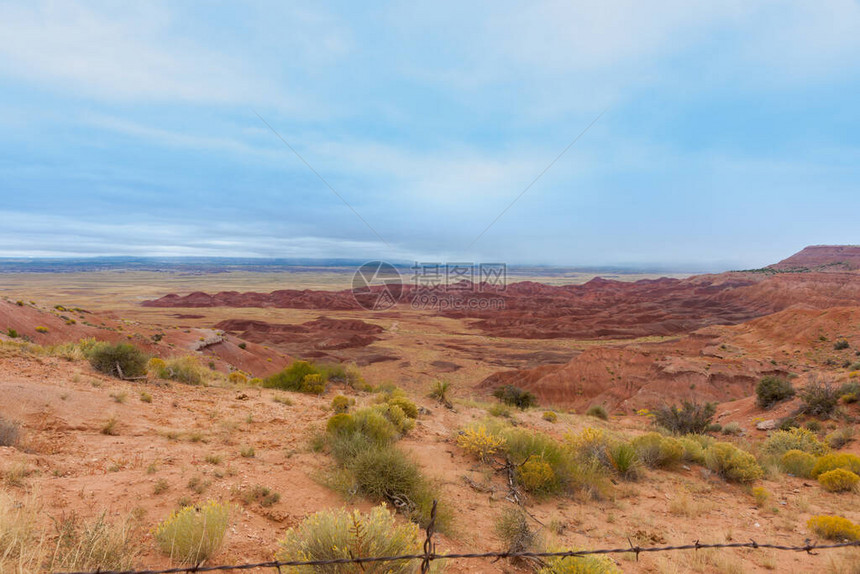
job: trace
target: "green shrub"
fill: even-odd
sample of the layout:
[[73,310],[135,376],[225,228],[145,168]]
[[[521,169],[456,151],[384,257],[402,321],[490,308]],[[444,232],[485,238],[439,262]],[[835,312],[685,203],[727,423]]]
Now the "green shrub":
[[850,348],[850,345],[848,341],[844,339],[839,339],[841,340],[837,340],[834,344],[834,349],[837,350],[844,350]]
[[152,533],[162,552],[178,563],[195,565],[212,557],[220,547],[229,522],[230,507],[212,500],[201,506],[186,506],[172,514],[169,518],[157,525]]
[[820,432],[822,427],[820,422],[816,420],[810,420],[804,425],[806,429],[815,433]]
[[841,468],[852,472],[856,474],[860,475],[860,459],[857,455],[844,453],[833,453],[822,456],[818,459],[811,473],[811,478],[816,478],[822,474],[829,471]]
[[10,338],[14,339],[19,337],[19,333],[14,329],[12,328],[8,328],[7,331],[7,336]]
[[789,415],[789,416],[782,418],[777,421],[777,429],[782,431],[789,430],[800,427],[795,416]]
[[[857,403],[860,398],[860,384],[856,381],[850,381],[843,384],[840,388],[839,392],[842,402],[849,404]],[[860,363],[856,363],[850,366],[851,371],[860,371]]]
[[728,423],[722,428],[722,432],[724,435],[735,436],[742,434],[743,430],[739,423],[734,421]]
[[666,429],[675,434],[701,434],[708,428],[716,411],[716,405],[712,403],[698,403],[691,401],[683,401],[681,407],[674,405],[670,406],[664,405],[654,411],[655,424]]
[[818,481],[824,489],[830,492],[840,492],[855,491],[860,480],[860,476],[850,471],[840,468],[821,473],[818,477]]
[[512,418],[512,412],[509,406],[503,403],[498,403],[490,406],[487,410],[488,413],[493,416],[505,418]]
[[530,392],[511,385],[507,385],[493,390],[493,396],[502,402],[509,405],[514,406],[522,410],[532,407],[537,405],[537,399],[535,395]]
[[705,435],[686,435],[677,439],[683,450],[682,459],[684,462],[700,464],[704,464],[704,451],[709,445],[713,443],[713,439]]
[[635,480],[640,475],[640,460],[636,450],[631,444],[624,442],[620,442],[610,446],[609,451],[610,460],[614,470],[620,477],[629,480]]
[[684,448],[681,442],[673,438],[663,436],[658,433],[652,432],[635,438],[630,442],[642,463],[651,468],[662,468],[674,466],[683,458],[684,452]]
[[557,422],[558,418],[557,414],[555,412],[551,411],[545,411],[542,415],[542,419],[548,422],[553,423]]
[[321,373],[313,373],[305,376],[298,391],[311,394],[322,394],[325,390],[325,381]]
[[98,343],[88,350],[88,358],[93,368],[98,371],[119,378],[127,378],[145,376],[148,357],[145,353],[133,345],[126,343],[113,344],[103,343]]
[[840,390],[836,386],[817,377],[813,377],[800,392],[800,396],[802,400],[801,411],[808,415],[826,419],[832,415],[838,403],[840,396]]
[[345,432],[322,437],[318,445],[312,443],[315,452],[320,452],[328,441],[330,447],[332,456],[342,465],[347,465],[360,453],[366,450],[387,445],[378,445],[374,443],[366,436],[358,432]]
[[276,388],[296,392],[301,392],[315,394],[320,394],[324,392],[327,379],[322,371],[310,362],[304,361],[294,361],[290,366],[275,374],[263,380],[263,386],[267,388]]
[[816,535],[826,539],[838,541],[848,540],[849,541],[856,541],[860,540],[860,527],[844,517],[825,515],[811,517],[807,523],[808,528]]
[[400,436],[404,435],[414,428],[415,424],[415,419],[409,418],[405,413],[397,404],[386,403],[381,405],[376,405],[371,408],[382,414],[395,428]]
[[448,393],[450,390],[450,383],[447,381],[436,381],[431,388],[429,395],[429,397],[435,399],[444,404],[450,404],[448,397]]
[[403,452],[389,446],[369,448],[360,451],[348,465],[359,492],[373,501],[392,503],[412,520],[424,526],[428,524],[432,507],[432,502],[435,497],[432,487],[422,474],[417,464]]
[[602,420],[608,420],[608,414],[605,408],[601,405],[593,405],[587,409],[585,414]]
[[373,443],[379,445],[386,445],[392,443],[397,439],[399,434],[398,430],[385,415],[375,408],[364,408],[355,412],[352,416],[355,423],[355,432],[364,436]]
[[777,403],[793,397],[796,393],[790,381],[784,378],[775,376],[766,376],[760,380],[755,389],[757,398],[756,402],[759,407],[767,410]]
[[404,397],[394,397],[387,401],[388,405],[399,407],[408,418],[415,419],[418,417],[418,409],[415,403]]
[[826,444],[819,441],[815,434],[806,429],[796,427],[789,430],[780,430],[774,431],[771,435],[764,443],[762,449],[766,453],[780,456],[791,450],[797,450],[815,455],[821,455],[827,453],[829,449]]
[[158,368],[157,375],[159,378],[171,380],[190,385],[199,385],[203,384],[208,375],[204,368],[200,366],[196,358],[189,356],[170,359],[164,362],[163,367]]
[[705,466],[729,482],[751,482],[763,476],[763,472],[757,463],[754,456],[739,449],[730,443],[724,442],[716,442],[705,450]]
[[350,415],[344,412],[333,415],[328,421],[326,427],[327,432],[336,435],[353,433],[356,429],[356,424],[354,418]]
[[[421,533],[416,525],[410,523],[398,524],[393,514],[383,506],[376,506],[366,515],[357,510],[350,512],[342,509],[319,512],[308,517],[298,526],[288,530],[280,543],[275,558],[281,561],[317,561],[369,557],[420,554],[422,545]],[[291,567],[291,571],[307,574],[322,572],[330,574],[412,574],[417,571],[420,560],[405,560],[393,562],[374,562],[331,565],[323,568],[312,566]]]
[[233,371],[228,376],[228,380],[231,384],[240,385],[244,385],[248,384],[248,377],[243,373],[237,371]]
[[816,463],[816,457],[810,454],[799,450],[794,449],[788,451],[783,454],[780,460],[780,467],[783,472],[802,478],[811,478],[812,471]]
[[345,396],[341,395],[337,395],[332,399],[331,404],[331,408],[334,413],[339,414],[347,413],[349,409],[350,403],[349,399]]

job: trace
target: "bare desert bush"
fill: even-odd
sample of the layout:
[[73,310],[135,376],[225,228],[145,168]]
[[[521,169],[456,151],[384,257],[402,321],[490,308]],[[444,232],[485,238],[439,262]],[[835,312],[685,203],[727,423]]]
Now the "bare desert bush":
[[32,504],[16,500],[4,491],[0,491],[0,572],[34,572],[38,570],[43,559],[44,545],[45,539],[36,531],[37,508]]
[[[512,553],[535,552],[542,550],[542,542],[538,531],[530,528],[528,516],[519,508],[508,508],[495,520],[495,530],[503,545],[503,551]],[[510,560],[514,564],[526,562],[524,558],[514,558]]]
[[73,514],[54,521],[57,530],[51,536],[37,528],[40,508],[35,499],[15,500],[5,493],[0,491],[0,572],[13,572],[105,570],[127,570],[135,567],[140,552],[138,523],[130,517],[113,522],[109,521],[104,512],[91,520],[84,520]]
[[20,435],[20,425],[16,422],[7,420],[0,416],[0,446],[12,447],[17,446]]
[[114,523],[108,521],[103,513],[91,521],[83,521],[74,514],[57,524],[58,535],[54,547],[50,570],[92,571],[97,570],[128,570],[134,567],[140,551],[139,541],[140,537],[137,526],[131,518]]
[[683,401],[681,407],[664,405],[654,410],[654,420],[656,425],[666,429],[674,434],[700,434],[705,432],[708,428],[716,411],[716,405],[712,403],[699,403],[692,401]]
[[799,393],[802,401],[800,409],[802,413],[824,419],[830,418],[836,409],[841,395],[841,391],[839,387],[819,376],[812,375],[807,384]]
[[830,448],[837,450],[842,448],[854,440],[855,430],[853,427],[843,427],[832,432],[826,435],[825,441]]
[[[351,512],[343,510],[322,511],[307,517],[299,526],[289,529],[279,544],[276,559],[283,561],[316,561],[342,559],[357,557],[389,556],[420,553],[422,542],[417,525],[410,523],[398,524],[393,514],[384,505],[375,507],[366,515],[357,510]],[[411,574],[417,571],[419,560],[388,562],[370,562],[362,564],[339,564],[326,567],[303,566],[293,568],[297,572],[309,574],[322,571],[332,574]]]
[[279,493],[271,490],[269,487],[257,484],[240,492],[240,499],[245,505],[258,504],[263,507],[270,507],[279,502],[281,497]]

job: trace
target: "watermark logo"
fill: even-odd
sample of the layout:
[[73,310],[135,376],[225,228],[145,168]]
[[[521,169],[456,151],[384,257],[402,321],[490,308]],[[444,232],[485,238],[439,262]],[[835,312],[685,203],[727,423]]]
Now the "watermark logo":
[[459,262],[450,263],[428,262],[417,262],[410,268],[412,273],[410,284],[404,284],[401,274],[394,265],[381,261],[371,261],[356,269],[352,283],[352,293],[357,303],[364,309],[378,311],[390,309],[403,299],[415,310],[456,311],[460,312],[498,310],[506,308],[503,294],[507,288],[507,269],[504,263],[482,263],[478,264]]
[[403,292],[403,283],[399,271],[389,263],[381,261],[371,261],[360,266],[355,272],[352,282],[352,293],[357,303],[364,309],[377,311],[390,309],[399,301]]

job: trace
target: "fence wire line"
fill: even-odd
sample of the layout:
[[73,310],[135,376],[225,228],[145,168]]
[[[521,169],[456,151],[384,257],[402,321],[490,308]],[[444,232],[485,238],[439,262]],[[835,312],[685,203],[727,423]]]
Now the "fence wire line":
[[793,546],[768,543],[759,543],[755,541],[730,543],[701,543],[697,540],[690,544],[670,546],[653,546],[645,547],[634,545],[628,538],[629,546],[624,547],[584,550],[571,550],[551,552],[500,552],[436,554],[433,539],[435,533],[436,505],[434,501],[422,553],[374,557],[357,557],[304,561],[282,561],[276,560],[254,563],[205,566],[201,564],[153,570],[130,570],[114,571],[104,570],[65,572],[61,574],[191,574],[195,573],[266,568],[276,569],[280,574],[283,567],[316,566],[328,566],[332,565],[421,560],[421,573],[426,574],[429,570],[431,562],[438,560],[474,559],[487,558],[501,559],[520,558],[574,558],[592,555],[601,555],[635,553],[637,561],[640,553],[649,553],[688,550],[741,548],[804,552],[815,556],[815,550],[822,550],[852,547],[860,547],[860,541],[855,541],[826,544],[816,544],[807,539],[799,546]]

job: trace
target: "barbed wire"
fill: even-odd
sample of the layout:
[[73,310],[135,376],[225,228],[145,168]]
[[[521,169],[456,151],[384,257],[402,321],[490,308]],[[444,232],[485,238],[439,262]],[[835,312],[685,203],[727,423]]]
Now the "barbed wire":
[[282,568],[305,566],[325,566],[403,561],[421,561],[420,570],[421,574],[428,574],[432,561],[443,560],[476,559],[552,558],[579,558],[591,555],[602,555],[634,553],[638,561],[639,554],[688,550],[745,548],[750,549],[768,549],[782,551],[804,552],[810,555],[816,555],[815,551],[851,547],[860,547],[860,541],[853,541],[825,544],[818,544],[806,539],[803,545],[794,546],[769,543],[759,543],[753,540],[748,542],[702,543],[698,540],[689,544],[669,546],[635,546],[629,538],[629,545],[624,547],[583,550],[567,550],[551,552],[503,552],[457,553],[436,554],[433,539],[435,532],[436,510],[436,501],[434,501],[423,547],[423,553],[372,557],[357,557],[303,561],[285,561],[275,560],[253,563],[205,566],[201,564],[163,569],[135,570],[104,570],[65,572],[61,574],[188,574],[235,570],[239,571],[266,568],[277,570],[280,574]]

